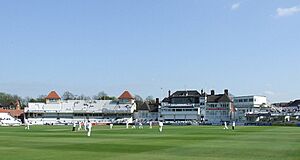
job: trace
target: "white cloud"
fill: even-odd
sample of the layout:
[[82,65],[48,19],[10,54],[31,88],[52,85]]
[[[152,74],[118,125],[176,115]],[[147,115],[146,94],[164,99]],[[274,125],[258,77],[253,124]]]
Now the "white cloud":
[[277,11],[277,16],[290,16],[295,14],[299,12],[300,12],[300,7],[296,6],[288,8],[277,8],[276,13]]
[[236,3],[231,6],[231,10],[236,10],[240,8],[240,3]]

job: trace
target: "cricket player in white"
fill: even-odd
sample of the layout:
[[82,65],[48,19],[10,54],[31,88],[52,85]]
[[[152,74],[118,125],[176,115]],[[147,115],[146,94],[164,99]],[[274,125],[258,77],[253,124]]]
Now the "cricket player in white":
[[236,126],[235,121],[233,121],[232,126],[232,130],[236,129],[235,128],[235,124]]
[[84,121],[84,128],[86,132],[87,130],[88,125],[87,127],[87,121]]
[[82,122],[79,121],[78,127],[78,131],[80,131],[82,128]]
[[129,125],[128,121],[126,121],[126,129],[128,129]]
[[143,125],[140,121],[139,124],[139,129],[143,129]]
[[150,129],[152,129],[152,121],[150,121],[149,124]]
[[133,124],[132,128],[136,128],[137,124],[137,120],[134,122],[134,126]]
[[91,134],[92,126],[92,123],[89,121],[88,120],[87,127],[88,132],[87,134],[88,138]]
[[227,122],[225,120],[224,125],[224,129],[228,129]]
[[28,121],[28,119],[24,119],[25,126],[25,130],[29,130],[30,129],[29,125],[30,125]]
[[162,132],[163,130],[163,122],[159,122],[159,132]]
[[76,126],[76,122],[73,122],[73,126],[72,131],[75,132]]
[[110,129],[113,129],[113,123],[110,123]]

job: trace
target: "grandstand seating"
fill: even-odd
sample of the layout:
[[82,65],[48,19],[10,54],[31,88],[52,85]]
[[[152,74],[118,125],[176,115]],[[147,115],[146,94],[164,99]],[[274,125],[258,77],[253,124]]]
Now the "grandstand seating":
[[117,101],[109,100],[65,100],[58,103],[29,103],[27,108],[25,108],[25,112],[27,115],[29,121],[33,124],[67,124],[88,119],[94,123],[110,123],[115,121],[118,122],[124,122],[129,119],[131,121],[133,117],[133,113],[136,108],[136,103],[128,104],[121,104]]

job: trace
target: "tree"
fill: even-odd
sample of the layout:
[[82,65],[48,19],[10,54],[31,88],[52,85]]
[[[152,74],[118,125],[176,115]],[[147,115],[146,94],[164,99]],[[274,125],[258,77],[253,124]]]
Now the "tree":
[[117,98],[113,96],[105,96],[101,97],[101,100],[116,100]]
[[151,102],[155,102],[154,97],[153,96],[149,96],[147,97],[146,97],[145,101]]
[[0,104],[1,106],[6,108],[11,109],[15,108],[15,105],[16,101],[21,100],[21,97],[17,96],[18,95],[13,95],[1,92],[0,93]]
[[76,100],[90,100],[92,99],[88,96],[83,95],[85,94],[81,94],[80,96],[76,96]]
[[46,101],[45,97],[46,99],[46,95],[41,95],[36,98],[32,98],[26,97],[29,98],[28,102],[36,102],[45,103]]
[[8,102],[15,101],[19,99],[20,99],[20,97],[16,95],[13,95],[5,93],[1,92],[3,93],[0,93],[0,101],[3,102]]
[[27,97],[21,99],[21,108],[23,108],[27,106],[27,104],[31,101],[29,100],[33,98],[27,96]]
[[134,99],[135,97],[135,101],[137,108],[138,108],[143,105],[144,102],[142,97],[138,95],[135,95]]
[[93,96],[93,99],[98,100],[116,100],[117,98],[113,96],[110,96],[103,91],[99,92],[96,96]]
[[70,93],[72,92],[67,91],[65,93],[64,91],[63,98],[65,100],[74,100],[75,98],[74,94]]
[[37,99],[38,100],[43,102],[47,101],[46,100],[47,95],[39,95]]
[[85,100],[91,100],[93,99],[89,96],[85,96],[84,99]]
[[135,100],[138,101],[143,102],[143,98],[141,96],[137,95],[135,95]]
[[94,95],[93,99],[97,100],[101,100],[108,96],[104,91],[99,92],[95,97]]

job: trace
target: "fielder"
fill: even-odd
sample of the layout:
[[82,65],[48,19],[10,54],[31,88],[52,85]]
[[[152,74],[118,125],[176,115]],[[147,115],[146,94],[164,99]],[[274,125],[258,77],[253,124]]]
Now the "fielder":
[[113,123],[110,123],[110,129],[113,129]]
[[128,129],[129,125],[128,121],[126,121],[126,129]]
[[86,132],[87,130],[87,126],[88,128],[87,124],[88,126],[87,121],[84,121],[84,128]]
[[159,132],[162,132],[163,130],[163,122],[159,122]]
[[152,129],[152,121],[150,121],[149,124],[149,128]]
[[87,131],[87,136],[90,137],[92,128],[92,123],[89,121],[88,121],[87,125],[87,129],[88,133]]
[[78,126],[78,130],[79,132],[82,128],[82,122],[79,122]]
[[25,130],[30,130],[30,126],[28,125],[30,125],[28,121],[28,119],[24,119],[25,126]]
[[228,129],[227,122],[225,120],[224,125],[224,129]]
[[73,122],[73,126],[72,131],[75,132],[76,124],[76,122]]
[[139,124],[139,129],[143,129],[143,125],[140,121]]
[[134,126],[133,124],[132,128],[136,128],[137,124],[137,121],[135,121]]
[[235,121],[233,121],[232,126],[232,130],[236,129],[235,128],[235,124],[236,126]]

